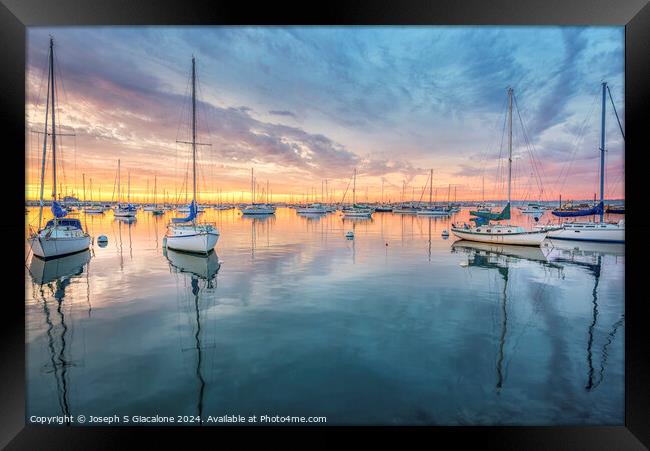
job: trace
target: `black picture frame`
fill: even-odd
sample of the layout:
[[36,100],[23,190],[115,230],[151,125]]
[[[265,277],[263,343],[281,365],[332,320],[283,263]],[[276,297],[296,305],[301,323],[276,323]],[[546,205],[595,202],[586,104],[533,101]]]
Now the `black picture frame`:
[[[94,2],[78,0],[0,0],[0,96],[2,107],[4,172],[13,180],[2,185],[11,188],[11,198],[5,198],[5,212],[0,228],[6,236],[22,236],[24,197],[19,191],[25,172],[17,170],[24,162],[25,130],[25,27],[69,25],[313,24],[522,25],[625,25],[625,63],[626,207],[625,376],[625,427],[453,427],[383,428],[378,437],[383,440],[385,430],[434,435],[435,444],[450,440],[461,445],[470,441],[482,447],[503,449],[644,449],[650,446],[650,339],[645,322],[649,312],[646,287],[643,280],[644,234],[650,228],[643,223],[644,191],[644,156],[650,149],[647,128],[650,99],[650,5],[647,0],[550,0],[442,1],[438,2],[377,0],[288,4],[283,7],[271,2],[255,4],[198,0],[165,0],[153,1],[103,0]],[[143,433],[152,442],[166,442],[180,432],[216,434],[220,439],[237,434],[237,439],[254,438],[250,431],[294,432],[288,428],[193,428],[129,427],[107,428],[83,427],[72,428],[25,425],[25,333],[24,274],[19,272],[18,259],[24,259],[24,249],[20,238],[10,243],[4,267],[5,279],[11,290],[5,290],[3,316],[0,369],[0,446],[10,449],[113,449],[126,447],[135,434]],[[300,428],[320,438],[323,431],[343,428]]]

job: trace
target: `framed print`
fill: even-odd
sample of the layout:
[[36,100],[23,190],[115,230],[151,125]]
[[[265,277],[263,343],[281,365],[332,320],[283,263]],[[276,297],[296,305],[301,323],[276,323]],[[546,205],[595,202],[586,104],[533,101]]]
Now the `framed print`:
[[5,233],[21,237],[9,239],[6,280],[13,289],[4,330],[3,443],[8,449],[117,448],[137,433],[164,440],[172,433],[326,432],[357,429],[407,432],[517,449],[643,449],[649,445],[647,305],[643,297],[644,165],[650,7],[643,1],[562,4],[499,2],[437,6],[424,2],[323,4],[318,13],[265,6],[255,10],[226,3],[29,2],[2,1],[3,109],[8,127]]

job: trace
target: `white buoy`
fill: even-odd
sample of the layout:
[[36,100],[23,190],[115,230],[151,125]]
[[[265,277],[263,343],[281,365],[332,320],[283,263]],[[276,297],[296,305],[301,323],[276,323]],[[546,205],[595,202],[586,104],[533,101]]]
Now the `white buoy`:
[[348,231],[345,236],[347,237],[345,238],[354,238],[354,232],[352,231]]
[[447,237],[449,236],[449,232],[445,229],[444,229],[441,234],[443,237]]
[[108,238],[104,235],[100,235],[97,239],[98,244],[99,243],[104,242],[104,243],[108,242]]

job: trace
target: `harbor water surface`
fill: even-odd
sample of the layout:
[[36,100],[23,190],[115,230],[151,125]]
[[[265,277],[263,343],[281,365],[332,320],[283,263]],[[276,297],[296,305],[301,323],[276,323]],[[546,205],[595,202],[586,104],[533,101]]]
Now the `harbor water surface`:
[[[290,208],[279,208],[274,217],[245,218],[236,210],[205,210],[200,219],[215,222],[222,234],[213,253],[204,258],[163,249],[163,237],[172,212],[159,217],[140,210],[134,223],[115,219],[110,211],[102,215],[79,214],[82,223],[95,239],[90,251],[45,262],[30,255],[26,262],[26,411],[29,416],[77,415],[210,416],[236,415],[325,416],[328,424],[443,425],[624,425],[624,245],[546,241],[541,248],[482,245],[440,236],[455,221],[468,220],[467,209],[449,219],[376,212],[371,220],[343,220],[338,212],[320,217],[301,217]],[[38,209],[30,208],[25,222],[37,221]],[[515,213],[514,222],[532,224],[532,219]],[[101,248],[97,236],[106,234],[109,243]],[[355,239],[344,237],[352,229]]]

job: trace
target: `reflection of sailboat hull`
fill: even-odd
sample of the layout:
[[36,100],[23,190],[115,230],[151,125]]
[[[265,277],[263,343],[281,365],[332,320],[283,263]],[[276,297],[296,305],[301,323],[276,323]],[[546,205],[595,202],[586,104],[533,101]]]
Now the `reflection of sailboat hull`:
[[220,268],[220,263],[216,252],[212,251],[203,256],[167,249],[165,254],[172,267],[179,272],[188,273],[193,274],[203,279],[209,280],[213,278]]
[[591,242],[585,241],[563,240],[553,241],[553,248],[565,251],[578,252],[587,255],[593,255],[600,254],[604,255],[623,256],[625,255],[625,247],[624,243]]
[[66,256],[47,260],[42,259],[37,257],[32,259],[29,270],[34,282],[39,285],[43,285],[63,277],[81,273],[85,264],[90,261],[90,250],[86,249],[80,252]]
[[540,247],[510,245],[476,242],[461,240],[452,244],[452,249],[461,249],[480,251],[499,254],[529,260],[546,262],[548,261],[546,256],[542,251]]

